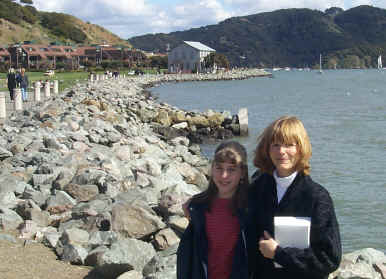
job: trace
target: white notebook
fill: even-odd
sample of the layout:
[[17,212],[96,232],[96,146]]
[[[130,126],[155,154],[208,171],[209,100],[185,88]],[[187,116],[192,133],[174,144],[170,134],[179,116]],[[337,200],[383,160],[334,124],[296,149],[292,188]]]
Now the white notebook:
[[[310,243],[310,237],[311,217],[294,217],[290,216],[286,217],[279,216],[281,217],[274,217],[274,227],[275,239],[281,247],[290,247],[304,249],[309,247]],[[279,264],[275,263],[275,267],[281,267]]]

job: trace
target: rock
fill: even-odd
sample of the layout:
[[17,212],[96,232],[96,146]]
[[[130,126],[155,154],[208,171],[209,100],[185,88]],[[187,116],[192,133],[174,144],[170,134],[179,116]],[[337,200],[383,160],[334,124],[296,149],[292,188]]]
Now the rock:
[[98,246],[98,247],[90,251],[87,256],[85,260],[85,264],[89,266],[97,266],[98,262],[98,258],[100,258],[105,252],[109,251],[109,248],[105,246]]
[[155,247],[159,250],[164,250],[171,246],[176,244],[179,243],[179,238],[172,229],[168,228],[167,228],[158,232],[155,236],[154,243],[155,243]]
[[176,215],[169,217],[169,224],[172,228],[181,233],[183,233],[187,227],[189,223],[189,220],[185,217],[181,217]]
[[182,123],[175,124],[171,126],[173,128],[178,130],[180,129],[184,129],[188,128],[188,123],[186,122],[180,122]]
[[144,267],[143,274],[148,278],[161,278],[165,279],[170,278],[176,278],[176,264],[177,258],[176,254],[177,250],[177,245],[174,245],[163,251],[158,252],[156,256]]
[[110,231],[94,231],[96,232],[92,232],[89,237],[88,244],[92,246],[92,247],[105,246],[110,246],[115,242],[118,240],[118,236],[116,232]]
[[55,195],[51,195],[47,201],[47,210],[51,210],[49,209],[51,208],[59,206],[71,206],[71,207],[76,205],[77,201],[70,196],[70,195],[63,191],[56,191]]
[[26,220],[31,220],[33,221],[41,227],[45,227],[49,225],[50,223],[50,214],[46,211],[42,211],[38,206],[34,206],[34,207],[23,208],[25,209],[16,211],[21,213],[23,214],[19,214]]
[[384,279],[386,278],[386,265],[384,261],[382,262],[377,262],[373,264],[374,270],[381,275],[381,278]]
[[7,192],[0,192],[0,207],[9,208],[16,208],[18,202],[14,193],[14,192],[9,191]]
[[76,228],[70,228],[64,230],[60,239],[61,243],[65,245],[69,244],[80,245],[87,245],[89,240],[89,234],[87,231]]
[[188,118],[187,119],[188,124],[189,122],[189,126],[195,126],[199,128],[205,128],[209,126],[209,122],[208,119],[203,116],[196,116]]
[[212,127],[212,128],[221,126],[221,124],[222,124],[224,120],[224,116],[222,114],[218,113],[217,114],[213,114],[209,116],[208,117],[209,126]]
[[186,123],[186,117],[185,112],[181,111],[173,111],[175,112],[170,112],[170,117],[173,123],[184,123],[182,122]]
[[155,215],[155,213],[150,212],[142,207],[136,205],[132,205],[121,203],[115,203],[112,208],[112,229],[121,235],[125,237],[136,238],[141,238],[149,235],[165,227],[165,225],[158,216]]
[[118,277],[116,278],[119,279],[141,279],[143,278],[141,273],[135,270],[131,270],[131,271],[126,272],[121,275]]
[[386,265],[386,258],[383,252],[370,248],[360,250],[356,251],[343,255],[341,263],[338,270],[331,274],[330,273],[329,279],[346,279],[367,278],[382,279],[384,274],[384,269],[378,267]]
[[1,147],[0,148],[0,161],[1,161],[5,159],[13,156],[13,153],[12,152],[5,149]]
[[198,188],[193,185],[189,185],[185,183],[181,183],[171,187],[162,192],[161,198],[159,204],[161,211],[167,216],[174,215],[178,215],[183,216],[184,214],[182,210],[182,204],[188,200],[191,196],[200,192]]
[[0,208],[0,229],[3,230],[14,230],[18,228],[23,222],[23,219],[14,211],[10,209],[6,208]]
[[96,268],[101,275],[105,276],[105,278],[115,278],[124,273],[131,270],[135,270],[141,273],[144,267],[154,256],[156,254],[154,248],[149,244],[139,240],[133,239],[124,239],[116,242],[111,246],[110,250],[103,253],[98,257],[97,262],[97,266]]
[[61,234],[56,232],[46,232],[45,234],[44,232],[43,243],[47,246],[52,248],[56,248],[58,243],[61,236]]
[[88,254],[88,251],[83,247],[79,245],[76,245],[68,244],[63,247],[63,252],[61,256],[61,259],[66,262],[70,262],[71,263],[80,265],[85,263],[85,260]]
[[157,113],[159,114],[154,118],[154,121],[164,126],[169,127],[171,124],[172,123],[168,113],[166,110],[161,110]]
[[90,200],[96,197],[99,193],[99,191],[98,186],[94,185],[81,185],[70,183],[65,186],[63,190],[67,192],[69,194],[79,202],[89,201]]

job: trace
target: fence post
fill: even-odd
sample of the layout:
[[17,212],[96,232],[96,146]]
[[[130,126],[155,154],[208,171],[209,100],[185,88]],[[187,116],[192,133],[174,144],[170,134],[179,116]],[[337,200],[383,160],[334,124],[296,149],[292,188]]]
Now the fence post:
[[34,100],[35,102],[39,102],[41,101],[41,97],[40,93],[41,87],[40,89],[41,84],[38,80],[36,83],[35,81],[34,94]]
[[6,93],[2,92],[0,94],[0,118],[6,118],[6,105],[5,98],[6,100],[5,94]]
[[14,88],[14,100],[15,110],[17,111],[21,111],[23,108],[22,101],[22,97],[21,88]]
[[56,95],[58,95],[59,91],[59,84],[58,80],[54,80],[54,90],[53,91],[55,92],[52,92]]
[[46,81],[45,84],[45,97],[46,99],[50,98],[50,81]]

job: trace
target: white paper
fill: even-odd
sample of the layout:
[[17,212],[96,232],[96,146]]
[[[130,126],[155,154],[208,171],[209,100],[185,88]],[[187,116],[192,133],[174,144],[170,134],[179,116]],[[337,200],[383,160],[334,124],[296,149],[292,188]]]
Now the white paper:
[[[274,227],[275,239],[282,248],[289,247],[304,249],[309,247],[310,243],[310,237],[311,217],[294,217],[290,216],[286,217],[279,216],[274,218]],[[281,267],[279,264],[275,263],[275,267]]]

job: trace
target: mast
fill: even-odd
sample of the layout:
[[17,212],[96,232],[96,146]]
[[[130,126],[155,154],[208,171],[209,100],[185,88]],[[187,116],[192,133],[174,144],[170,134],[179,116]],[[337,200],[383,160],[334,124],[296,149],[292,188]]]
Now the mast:
[[383,65],[382,67],[382,57],[380,54],[378,57],[378,69],[382,69]]

